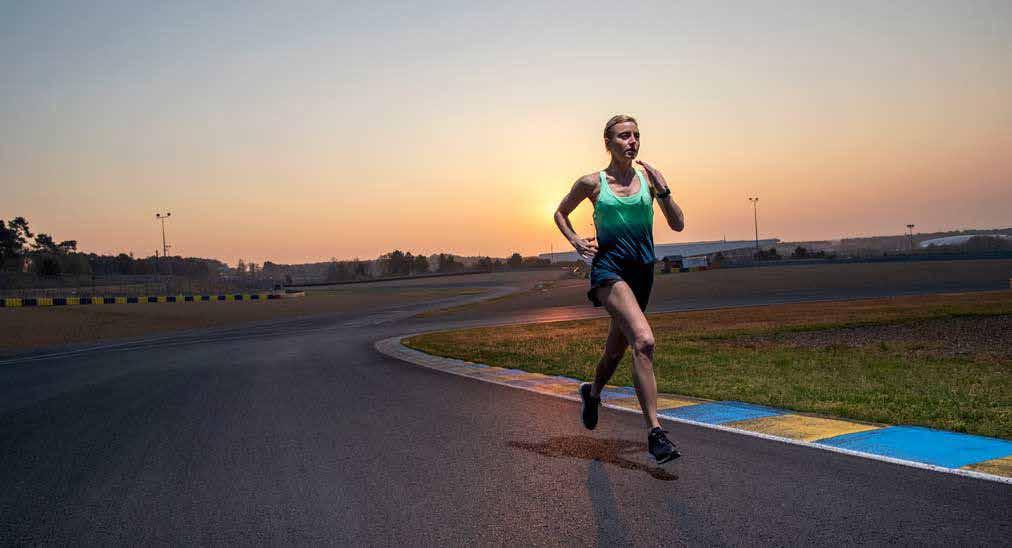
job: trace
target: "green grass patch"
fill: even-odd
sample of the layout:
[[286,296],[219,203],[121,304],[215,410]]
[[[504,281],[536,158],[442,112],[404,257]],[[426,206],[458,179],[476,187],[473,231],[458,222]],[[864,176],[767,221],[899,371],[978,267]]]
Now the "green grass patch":
[[[997,355],[970,351],[957,355],[946,353],[938,341],[930,339],[879,340],[861,344],[808,346],[791,343],[791,334],[819,331],[829,335],[846,328],[905,325],[914,329],[959,317],[971,322],[1012,315],[1012,291],[833,303],[815,303],[656,315],[650,317],[656,338],[655,369],[659,391],[717,400],[733,400],[874,422],[917,425],[1012,439],[1012,366],[1007,353]],[[608,319],[596,320],[475,329],[419,335],[406,341],[406,345],[426,352],[504,367],[590,380],[608,330]],[[632,385],[628,353],[612,382],[619,385]],[[1007,333],[993,333],[994,337],[1009,337]]]

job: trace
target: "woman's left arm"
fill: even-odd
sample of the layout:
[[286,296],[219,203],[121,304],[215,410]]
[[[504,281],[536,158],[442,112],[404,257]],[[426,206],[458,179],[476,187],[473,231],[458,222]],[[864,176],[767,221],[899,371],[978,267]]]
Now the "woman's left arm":
[[657,200],[670,228],[675,231],[682,231],[684,228],[684,215],[681,209],[675,201],[670,192],[670,188],[663,176],[660,172],[645,162],[637,160],[637,163],[644,167],[650,179],[655,195],[662,194],[667,194],[662,198],[658,197]]

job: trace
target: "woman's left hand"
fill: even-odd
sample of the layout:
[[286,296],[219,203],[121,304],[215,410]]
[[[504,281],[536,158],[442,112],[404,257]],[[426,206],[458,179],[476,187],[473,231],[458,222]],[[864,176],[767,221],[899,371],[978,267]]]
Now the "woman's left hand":
[[637,163],[644,167],[650,178],[656,192],[664,192],[664,190],[669,188],[662,174],[657,170],[648,164],[640,160],[636,160]]

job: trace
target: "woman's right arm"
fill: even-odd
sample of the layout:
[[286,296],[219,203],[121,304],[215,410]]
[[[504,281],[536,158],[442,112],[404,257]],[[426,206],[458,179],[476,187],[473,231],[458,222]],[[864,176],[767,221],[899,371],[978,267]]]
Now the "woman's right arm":
[[568,216],[584,199],[589,199],[596,187],[596,181],[582,178],[575,182],[568,194],[563,198],[554,215],[554,222],[562,233],[584,259],[591,261],[598,250],[594,237],[583,239],[575,232]]

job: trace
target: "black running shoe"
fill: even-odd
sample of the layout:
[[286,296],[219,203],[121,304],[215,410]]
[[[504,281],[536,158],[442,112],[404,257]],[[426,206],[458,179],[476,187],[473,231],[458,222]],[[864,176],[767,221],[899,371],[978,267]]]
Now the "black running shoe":
[[584,382],[579,386],[579,391],[582,401],[582,409],[581,414],[583,425],[588,429],[592,430],[596,427],[598,420],[598,408],[600,404],[600,397],[591,397],[592,383]]
[[648,441],[649,451],[656,460],[658,464],[662,464],[680,457],[680,454],[669,439],[666,437],[667,431],[663,430],[659,427],[654,427],[650,432],[648,436]]

